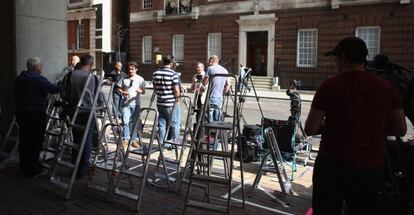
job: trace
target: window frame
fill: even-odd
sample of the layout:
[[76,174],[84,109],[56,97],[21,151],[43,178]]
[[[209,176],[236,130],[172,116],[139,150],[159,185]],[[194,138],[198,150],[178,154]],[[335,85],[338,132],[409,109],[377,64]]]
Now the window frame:
[[[296,66],[299,67],[311,68],[317,66],[318,54],[318,29],[316,28],[306,28],[302,29],[298,29],[297,38],[297,44],[296,53],[297,51],[296,60]],[[305,64],[301,63],[301,49],[307,48],[305,47],[301,47],[301,32],[315,32],[314,45],[315,52],[314,55],[314,64]]]
[[[367,60],[372,60],[375,55],[380,54],[381,36],[381,27],[379,26],[360,26],[355,28],[355,36],[360,38],[366,43],[368,51]],[[372,48],[370,43],[360,36],[358,31],[361,30],[368,30],[370,29],[374,29],[378,30],[377,33],[378,33],[377,38],[378,36],[376,51],[378,52],[374,53],[370,53],[370,50],[374,49]]]
[[[147,35],[142,37],[142,63],[145,64],[151,64],[152,62],[152,37],[151,35]],[[148,51],[149,49],[149,61],[146,61],[147,54],[146,51]],[[149,41],[149,43],[150,44],[147,44],[145,43]],[[149,40],[148,39],[149,37]],[[147,47],[148,46],[150,47]]]
[[[172,52],[176,62],[184,63],[184,59],[185,55],[184,57],[185,38],[184,34],[174,34],[172,40]],[[176,38],[182,38],[182,59],[179,58],[176,52],[177,52],[176,42]]]
[[[142,9],[149,9],[153,8],[153,0],[142,0]],[[148,1],[150,2],[145,2]],[[149,5],[151,6],[148,6]]]
[[84,26],[86,26],[82,23],[78,23],[77,27],[76,28],[76,46],[78,50],[81,49],[85,49],[85,43]]
[[[215,32],[211,33],[208,33],[207,44],[207,60],[208,60],[210,56],[214,54],[218,56],[219,58],[220,59],[221,59],[222,51],[222,33],[220,32]],[[214,53],[212,53],[211,45],[210,47],[212,41],[210,40],[212,39],[211,36],[220,36],[220,40],[219,49],[220,49],[218,54]]]

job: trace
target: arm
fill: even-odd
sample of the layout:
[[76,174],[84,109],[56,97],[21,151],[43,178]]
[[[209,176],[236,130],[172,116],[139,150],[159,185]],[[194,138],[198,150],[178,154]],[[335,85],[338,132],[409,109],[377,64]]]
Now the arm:
[[406,134],[407,128],[405,117],[405,115],[403,109],[394,109],[396,110],[392,110],[389,120],[389,124],[387,130],[387,134],[390,135],[398,137],[404,136]]
[[305,125],[305,133],[310,136],[320,134],[322,130],[324,122],[325,112],[317,109],[315,108],[311,108],[307,119]]
[[145,81],[142,81],[142,82],[137,90],[137,93],[141,94],[145,94],[145,85],[146,87]]
[[178,85],[174,85],[173,92],[174,90],[174,95],[176,99],[176,102],[179,102],[180,90],[180,86]]
[[62,87],[59,87],[49,82],[46,78],[42,78],[41,83],[42,81],[42,85],[44,89],[47,93],[51,93],[54,94],[58,93],[62,91],[61,88]]
[[227,94],[225,93],[229,92],[230,88],[230,85],[228,80],[227,78],[224,88],[224,93],[222,94]]
[[209,80],[209,77],[207,76],[205,76],[202,82],[203,86],[206,86]]

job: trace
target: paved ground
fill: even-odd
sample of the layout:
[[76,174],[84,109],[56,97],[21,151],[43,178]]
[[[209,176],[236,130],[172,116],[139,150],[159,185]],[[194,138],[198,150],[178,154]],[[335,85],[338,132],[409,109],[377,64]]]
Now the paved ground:
[[[86,188],[87,179],[78,180],[71,199],[67,201],[63,200],[63,195],[59,188],[51,185],[45,176],[33,179],[28,179],[18,174],[17,168],[11,167],[0,171],[0,214],[118,214],[133,214],[133,201],[120,198],[115,198],[113,202],[106,202],[105,194]],[[255,162],[245,164],[246,199],[248,202],[245,209],[241,208],[239,204],[234,204],[231,210],[231,214],[304,214],[311,204],[312,186],[311,181],[313,168],[312,161],[306,167],[299,165],[298,171],[294,173],[294,180],[292,184],[294,195],[281,196],[280,187],[274,174],[265,175],[260,184],[263,190],[250,191],[252,182],[256,174],[259,164]],[[182,214],[184,203],[184,195],[169,192],[164,188],[155,187],[150,185],[145,189],[141,214]],[[267,98],[260,99],[265,117],[280,119],[286,119],[289,115],[289,101],[282,98],[284,93],[268,92],[258,92],[258,94]],[[260,124],[261,116],[257,103],[254,98],[247,98],[244,106],[243,113],[245,119],[248,124]],[[241,199],[241,190],[237,186],[240,173],[237,169],[234,174],[235,181],[234,198]],[[309,111],[311,96],[302,103],[302,118],[304,122]],[[148,106],[152,91],[148,90],[146,95],[142,96],[142,107]],[[107,184],[107,176],[101,172],[96,179],[96,183]],[[213,212],[194,209],[190,209],[187,214],[215,214]],[[277,199],[289,201],[290,205],[284,206],[267,194],[273,194]],[[219,187],[215,194],[220,197],[226,194],[227,190]],[[410,124],[408,138],[412,138],[413,130]],[[150,169],[150,177],[153,177],[153,164]],[[154,163],[157,156],[153,155],[151,163]],[[186,112],[182,108],[182,120]],[[318,139],[314,137],[314,142],[317,146]],[[240,163],[235,162],[236,170]],[[135,185],[139,181],[133,181]]]

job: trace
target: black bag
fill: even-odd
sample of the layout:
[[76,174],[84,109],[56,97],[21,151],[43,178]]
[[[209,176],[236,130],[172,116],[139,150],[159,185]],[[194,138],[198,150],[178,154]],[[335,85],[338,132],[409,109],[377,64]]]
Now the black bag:
[[260,137],[261,129],[259,126],[255,125],[244,125],[243,130],[243,134],[247,139],[252,140],[256,140],[259,135]]
[[247,139],[244,135],[241,135],[240,140],[241,138],[241,142],[242,154],[240,158],[240,152],[239,148],[238,151],[236,153],[236,157],[243,159],[243,162],[254,162],[258,160],[259,154],[259,148],[258,144],[256,140]]
[[[289,117],[288,120],[278,120],[266,118],[263,118],[262,123],[263,129],[270,127],[272,128],[275,134],[279,149],[282,152],[290,153],[294,153],[294,145],[292,145],[292,137],[294,133],[295,125],[294,125],[292,117]],[[269,149],[268,143],[265,142],[262,148]]]

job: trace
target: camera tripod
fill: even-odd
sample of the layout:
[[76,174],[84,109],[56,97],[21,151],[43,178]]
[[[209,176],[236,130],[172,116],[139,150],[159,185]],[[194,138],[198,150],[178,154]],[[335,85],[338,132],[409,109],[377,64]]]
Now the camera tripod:
[[[257,102],[262,119],[264,116],[259,99],[258,95],[257,97],[257,92],[254,85],[253,80],[251,76],[252,70],[252,69],[247,67],[242,70],[244,70],[244,74],[240,74],[239,78],[239,82],[237,86],[236,87],[236,91],[240,92],[239,101],[239,107],[238,107],[241,118],[242,119],[244,124],[248,124],[243,115],[244,102],[245,102],[246,95],[249,90],[249,93],[251,89],[249,86],[249,81],[250,83],[254,93],[255,98]],[[233,90],[234,89],[230,88],[230,92],[227,94],[225,99],[223,102],[223,107],[225,107],[224,116],[229,116],[227,111],[228,107],[228,101],[230,97],[232,99],[231,95],[234,94]]]

